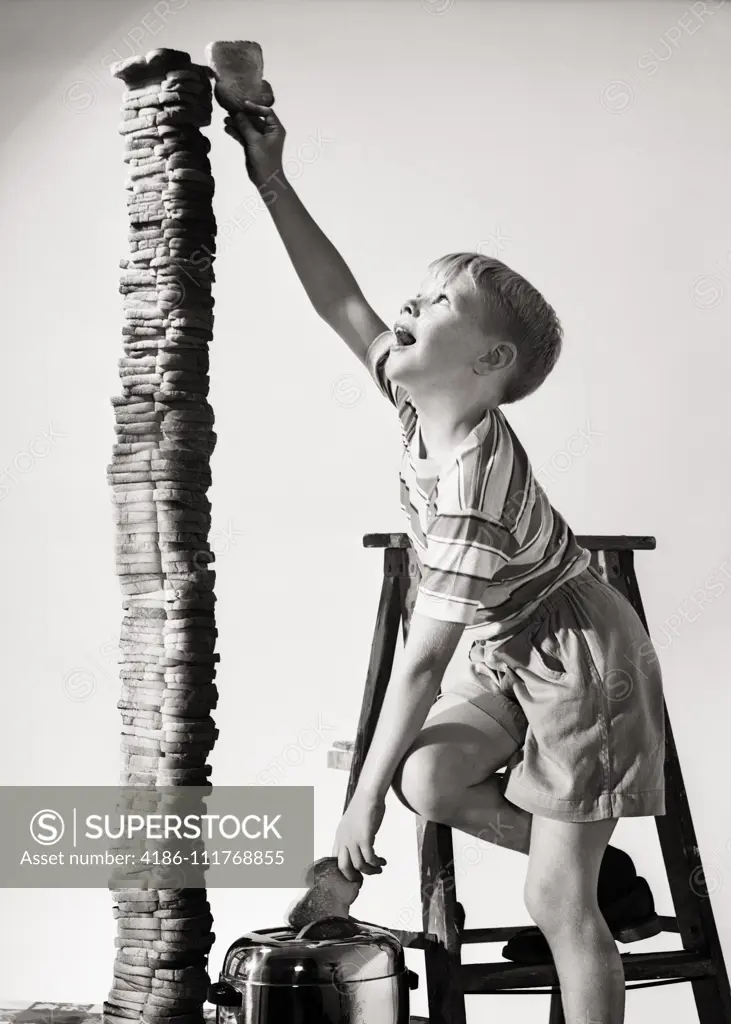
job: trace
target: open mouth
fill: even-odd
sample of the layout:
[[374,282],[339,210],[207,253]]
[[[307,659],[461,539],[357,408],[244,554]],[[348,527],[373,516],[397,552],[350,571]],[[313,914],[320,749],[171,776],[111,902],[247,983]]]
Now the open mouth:
[[403,328],[397,327],[393,332],[396,339],[396,344],[392,347],[399,348],[403,348],[408,347],[414,344],[416,340],[412,334]]

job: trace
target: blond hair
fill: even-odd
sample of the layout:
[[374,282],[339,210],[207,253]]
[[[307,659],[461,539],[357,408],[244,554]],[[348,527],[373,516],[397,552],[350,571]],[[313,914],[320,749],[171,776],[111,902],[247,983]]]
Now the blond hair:
[[429,264],[429,269],[446,285],[464,272],[468,275],[485,301],[487,312],[486,329],[515,344],[517,351],[517,365],[505,388],[499,404],[507,404],[520,400],[535,391],[553,369],[562,349],[563,329],[554,309],[527,280],[499,260],[476,253],[454,253],[441,257]]

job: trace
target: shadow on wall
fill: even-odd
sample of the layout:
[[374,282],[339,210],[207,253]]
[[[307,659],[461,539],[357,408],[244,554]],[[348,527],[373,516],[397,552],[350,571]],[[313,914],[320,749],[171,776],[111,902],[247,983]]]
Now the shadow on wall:
[[[174,32],[165,31],[192,0],[125,0],[121,2],[94,3],[89,0],[18,0],[2,3],[0,14],[0,64],[3,79],[12,83],[12,102],[0,106],[0,139],[4,140],[52,88],[70,89],[68,103],[83,103],[85,91],[81,81],[93,88],[96,74],[104,82],[109,76],[108,66],[113,62],[163,46],[173,46]],[[77,89],[74,93],[74,69],[78,66],[82,69]]]

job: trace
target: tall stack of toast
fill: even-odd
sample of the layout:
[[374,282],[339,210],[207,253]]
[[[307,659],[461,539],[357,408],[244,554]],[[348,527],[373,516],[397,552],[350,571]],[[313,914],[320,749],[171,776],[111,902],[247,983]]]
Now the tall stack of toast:
[[[108,471],[116,523],[116,566],[122,589],[124,613],[120,639],[123,785],[138,787],[142,803],[148,786],[207,786],[210,769],[206,761],[218,733],[211,712],[217,704],[213,569],[210,543],[211,505],[206,493],[211,483],[210,459],[216,440],[213,411],[208,401],[209,344],[213,336],[213,267],[216,227],[212,206],[214,184],[208,157],[210,142],[199,129],[212,121],[212,71],[179,50],[163,49],[119,62],[110,70],[124,82],[122,133],[125,149],[129,252],[120,264],[124,312],[123,355],[119,362],[122,394],[112,399],[117,437]],[[103,1007],[106,1024],[140,1020],[153,1024],[200,1024],[209,980],[205,963],[214,938],[205,888],[153,888],[148,880],[112,889],[118,926],[113,986]]]

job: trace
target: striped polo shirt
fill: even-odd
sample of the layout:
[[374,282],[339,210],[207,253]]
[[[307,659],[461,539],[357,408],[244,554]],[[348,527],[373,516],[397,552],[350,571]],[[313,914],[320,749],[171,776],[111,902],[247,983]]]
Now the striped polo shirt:
[[466,627],[481,627],[480,636],[494,638],[531,615],[542,599],[589,564],[590,552],[580,545],[563,517],[550,504],[535,476],[523,447],[500,409],[490,409],[441,467],[424,456],[418,413],[407,391],[387,378],[384,365],[394,338],[390,330],[378,336],[367,349],[366,366],[382,394],[395,406],[400,419],[403,447],[399,477],[401,506],[407,518],[407,531],[422,572],[413,611],[441,620],[464,623]]

